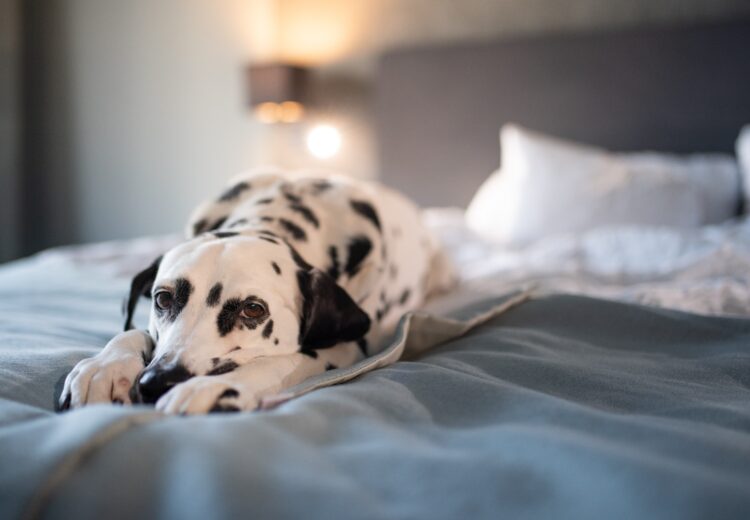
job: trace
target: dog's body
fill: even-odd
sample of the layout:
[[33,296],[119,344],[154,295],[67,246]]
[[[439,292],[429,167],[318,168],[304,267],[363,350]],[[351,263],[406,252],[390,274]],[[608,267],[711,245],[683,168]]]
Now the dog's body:
[[422,222],[418,208],[398,193],[381,186],[337,177],[322,178],[273,172],[238,178],[217,200],[206,202],[196,210],[189,224],[188,241],[171,250],[133,280],[125,329],[129,329],[138,296],[154,295],[148,333],[130,330],[114,338],[97,357],[80,362],[67,378],[61,399],[63,407],[99,402],[155,402],[157,409],[170,413],[201,413],[213,410],[255,409],[262,399],[329,369],[346,367],[379,350],[404,312],[419,307],[427,296],[449,287],[454,278],[449,264]]

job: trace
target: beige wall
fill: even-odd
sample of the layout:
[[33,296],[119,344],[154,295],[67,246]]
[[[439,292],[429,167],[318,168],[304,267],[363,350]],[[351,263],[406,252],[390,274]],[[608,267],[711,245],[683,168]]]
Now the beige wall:
[[79,232],[84,240],[102,240],[114,236],[128,236],[181,230],[191,208],[208,194],[216,192],[229,175],[251,165],[256,128],[246,108],[242,69],[252,54],[242,21],[249,18],[248,2],[240,0],[140,0],[124,2],[103,2],[99,0],[74,0],[68,18],[71,28],[72,105],[76,107],[73,125],[77,163],[76,188],[80,203]]
[[93,241],[181,230],[191,209],[203,198],[218,191],[228,177],[253,164],[258,128],[247,107],[243,68],[252,59],[258,33],[247,30],[256,22],[255,3],[244,0],[54,0],[29,0],[27,22],[41,43],[36,44],[29,67],[31,141],[27,147],[31,162],[28,211],[39,217],[28,232],[32,237],[29,249],[67,241]]

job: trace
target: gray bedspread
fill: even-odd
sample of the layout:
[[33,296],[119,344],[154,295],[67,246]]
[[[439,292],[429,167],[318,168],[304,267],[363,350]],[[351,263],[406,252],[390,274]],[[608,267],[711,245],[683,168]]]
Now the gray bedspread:
[[[144,407],[97,406],[57,415],[52,408],[63,377],[76,361],[98,350],[119,328],[119,305],[127,280],[81,265],[74,268],[62,261],[23,262],[0,268],[0,518],[467,518],[750,518],[750,320],[707,317],[565,295],[530,300],[415,361],[400,362],[341,385],[318,390],[267,412],[167,418]],[[484,301],[457,313],[467,316],[492,304]]]

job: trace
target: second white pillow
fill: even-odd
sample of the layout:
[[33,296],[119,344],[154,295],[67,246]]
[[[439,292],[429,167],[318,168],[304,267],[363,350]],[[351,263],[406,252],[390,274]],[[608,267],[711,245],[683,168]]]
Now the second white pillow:
[[739,176],[736,163],[730,156],[712,155],[696,155],[683,158],[671,155],[651,153],[613,154],[600,149],[572,143],[526,130],[514,125],[505,125],[501,131],[502,157],[502,170],[491,175],[474,197],[467,211],[467,224],[482,236],[508,244],[523,244],[557,233],[581,232],[598,227],[613,225],[654,225],[686,228],[721,222],[735,215],[739,195]]

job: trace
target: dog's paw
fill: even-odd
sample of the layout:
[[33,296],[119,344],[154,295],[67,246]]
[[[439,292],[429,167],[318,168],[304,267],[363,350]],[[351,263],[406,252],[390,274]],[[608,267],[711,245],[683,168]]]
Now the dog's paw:
[[241,394],[241,390],[230,382],[220,377],[214,376],[197,376],[177,385],[160,398],[156,404],[156,409],[166,414],[202,414],[212,412],[234,412],[242,410],[254,409],[258,402],[252,399],[250,403]]
[[67,376],[59,400],[59,409],[64,410],[94,403],[108,403],[131,404],[129,392],[136,378],[146,365],[141,347],[146,340],[143,336],[148,336],[140,331],[130,331],[115,338],[96,356],[80,361]]

